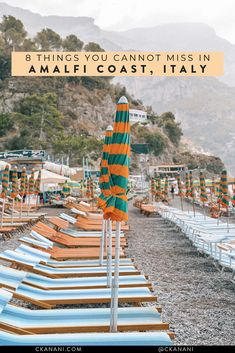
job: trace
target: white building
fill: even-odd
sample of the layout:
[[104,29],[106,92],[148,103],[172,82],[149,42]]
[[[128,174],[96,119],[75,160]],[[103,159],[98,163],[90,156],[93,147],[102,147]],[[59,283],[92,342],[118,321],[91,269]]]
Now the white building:
[[147,113],[145,111],[134,109],[130,109],[129,112],[129,118],[131,123],[135,123],[140,122],[140,123],[148,121],[147,120]]

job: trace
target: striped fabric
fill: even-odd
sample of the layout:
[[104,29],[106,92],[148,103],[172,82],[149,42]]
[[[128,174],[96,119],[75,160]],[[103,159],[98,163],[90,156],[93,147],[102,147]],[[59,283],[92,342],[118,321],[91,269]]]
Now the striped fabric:
[[203,203],[207,201],[208,201],[207,192],[206,194],[205,178],[204,174],[201,171],[200,173],[200,198]]
[[26,169],[24,166],[22,169],[20,184],[20,196],[24,196],[26,193],[27,177]]
[[154,178],[151,178],[151,194],[154,195],[155,193],[155,182]]
[[168,193],[168,189],[169,185],[168,176],[166,176],[164,186],[164,190],[167,195]]
[[7,196],[8,189],[9,183],[9,165],[6,165],[6,166],[3,173],[2,180],[2,189],[1,196],[2,198],[6,198]]
[[93,200],[94,196],[94,185],[93,180],[90,176],[90,196]]
[[129,111],[129,105],[126,97],[121,97],[117,104],[116,114],[113,133],[110,148],[108,160],[108,165],[110,176],[110,180],[111,196],[107,197],[106,206],[104,210],[104,217],[109,218],[113,221],[128,221],[128,204],[126,195],[127,191],[129,171],[130,155],[130,134]]
[[181,182],[181,179],[179,174],[176,175],[176,176],[178,188],[178,195],[179,197],[183,197],[184,196]]
[[231,201],[234,207],[235,205],[235,190],[234,188],[233,193],[232,200]]
[[[99,184],[101,192],[105,197],[107,197],[111,195],[110,183],[109,170],[108,165],[108,161],[110,146],[112,138],[112,133],[113,129],[112,126],[108,126],[106,130],[103,147],[102,157],[101,158],[100,173]],[[101,198],[99,196],[98,201],[98,205],[103,208],[103,205],[105,208],[105,201]]]
[[107,197],[111,196],[110,181],[108,162],[110,146],[112,140],[113,132],[113,127],[109,125],[106,130],[105,135],[103,149],[101,158],[100,169],[100,173],[99,184],[101,193],[98,198],[98,205],[103,209],[103,211],[106,206]]
[[211,191],[214,195],[216,192],[216,190],[215,179],[216,178],[212,177],[212,182]]
[[193,175],[191,170],[189,173],[190,190],[190,195],[193,200],[194,200],[196,196],[194,187],[193,182]]
[[189,175],[190,174],[186,173],[185,180],[186,193],[186,197],[190,197],[190,188]]
[[30,195],[34,194],[35,190],[34,185],[34,169],[32,169],[31,174],[29,179],[28,190],[28,194]]
[[37,180],[36,178],[35,185],[35,194],[37,194],[37,196],[40,192],[41,177],[41,170],[39,170]]
[[17,197],[19,191],[18,188],[18,178],[17,167],[14,167],[14,168],[12,172],[12,187],[11,196],[12,198],[16,198],[16,195]]
[[220,204],[221,204],[223,192],[222,187],[222,174],[220,180],[220,181],[218,189],[217,203]]
[[228,181],[227,172],[228,171],[224,170],[221,175],[222,194],[221,204],[223,208],[224,207],[228,208],[229,206],[229,200],[228,185]]

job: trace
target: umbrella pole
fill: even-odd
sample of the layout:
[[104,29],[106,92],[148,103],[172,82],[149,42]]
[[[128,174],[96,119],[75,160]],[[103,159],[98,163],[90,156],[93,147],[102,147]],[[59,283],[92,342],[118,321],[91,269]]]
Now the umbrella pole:
[[2,208],[1,221],[1,229],[3,225],[3,219],[5,207],[5,198],[3,198]]
[[13,218],[14,212],[15,198],[13,198],[12,207],[11,221],[11,224],[13,224]]
[[23,196],[21,196],[20,207],[20,220],[22,217],[22,212],[23,200]]
[[120,240],[121,222],[116,222],[115,246],[115,264],[114,277],[112,282],[111,301],[111,306],[110,327],[110,331],[113,332],[117,332],[118,309],[118,298],[119,278],[119,271],[120,251]]
[[107,268],[107,287],[111,287],[112,277],[112,224],[110,218],[108,221],[108,250],[106,254]]
[[227,231],[229,234],[229,206],[227,209]]
[[102,221],[102,231],[100,241],[100,256],[99,263],[101,267],[103,265],[104,249],[104,241],[106,230],[106,226],[105,222],[106,223],[104,219]]
[[182,196],[180,197],[181,201],[181,208],[183,212],[183,201]]
[[193,206],[193,212],[195,218],[195,208],[194,199],[192,200]]

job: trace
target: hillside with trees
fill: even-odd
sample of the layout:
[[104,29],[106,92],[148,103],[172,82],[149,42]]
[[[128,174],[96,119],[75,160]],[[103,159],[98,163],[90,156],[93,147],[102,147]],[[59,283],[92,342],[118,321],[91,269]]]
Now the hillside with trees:
[[[39,149],[45,149],[56,158],[62,156],[69,157],[72,164],[76,165],[80,164],[83,156],[89,157],[90,161],[95,163],[100,156],[102,145],[103,133],[108,124],[112,123],[117,99],[122,95],[126,95],[129,100],[131,108],[147,110],[148,122],[141,124],[132,124],[132,144],[142,144],[148,146],[148,153],[154,164],[161,161],[168,162],[185,160],[184,154],[187,147],[182,145],[181,138],[183,134],[181,127],[171,112],[164,113],[159,116],[153,111],[152,107],[145,107],[142,101],[128,94],[125,88],[119,84],[113,84],[111,77],[11,77],[10,70],[10,57],[12,51],[103,51],[99,44],[92,42],[85,43],[73,33],[64,38],[49,28],[43,29],[33,37],[28,37],[22,22],[12,16],[4,16],[0,25],[0,150],[11,150],[28,148]],[[133,153],[133,171],[138,171],[140,162],[138,156]],[[188,157],[187,163],[190,164],[190,158]],[[200,167],[199,161],[196,167]]]

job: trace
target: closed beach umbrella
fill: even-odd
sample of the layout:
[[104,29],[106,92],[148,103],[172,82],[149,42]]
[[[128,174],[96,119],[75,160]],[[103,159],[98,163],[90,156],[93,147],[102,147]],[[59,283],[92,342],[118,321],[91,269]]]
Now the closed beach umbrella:
[[14,198],[18,195],[19,192],[18,187],[18,180],[17,167],[14,167],[13,171],[12,172],[12,186],[11,197]]
[[86,195],[89,199],[91,197],[90,182],[90,177],[88,177],[86,181]]
[[35,185],[35,193],[37,196],[40,192],[41,178],[41,170],[39,170],[37,180],[36,178]]
[[6,166],[3,173],[2,180],[2,188],[1,197],[5,199],[7,197],[9,182],[9,165],[6,165]]
[[178,173],[176,177],[177,181],[178,191],[178,196],[183,197],[184,194],[183,193],[182,185],[180,176]]
[[26,168],[24,167],[23,166],[22,170],[20,182],[20,196],[24,196],[26,193],[27,177]]
[[9,165],[6,165],[3,173],[2,180],[2,189],[1,196],[3,199],[2,209],[1,220],[1,228],[3,224],[3,218],[5,206],[5,200],[7,196],[9,183]]
[[12,172],[12,185],[11,198],[13,199],[12,208],[12,212],[11,221],[13,224],[13,219],[14,209],[15,199],[18,194],[19,190],[18,189],[18,180],[17,167],[14,167],[13,171]]
[[117,103],[116,114],[112,139],[109,152],[108,163],[110,178],[111,194],[106,203],[106,207],[104,211],[105,215],[113,221],[116,221],[116,231],[115,254],[115,263],[114,278],[112,288],[111,314],[110,329],[112,331],[117,331],[117,320],[118,298],[119,274],[120,239],[121,221],[128,221],[128,202],[126,193],[127,193],[129,171],[130,157],[130,134],[129,111],[129,105],[126,97],[121,97]]
[[165,192],[167,196],[168,193],[168,189],[169,185],[168,176],[166,176],[165,180],[164,189]]
[[180,175],[178,173],[176,176],[178,188],[178,196],[180,197],[181,201],[181,208],[183,211],[183,201],[182,199],[184,195],[182,187]]
[[207,201],[208,201],[207,192],[206,194],[205,178],[204,174],[201,171],[200,173],[200,198],[203,203]]
[[193,182],[193,175],[191,170],[189,174],[190,188],[190,196],[191,196],[194,201],[196,196]]
[[231,199],[233,206],[235,206],[235,188],[233,191],[232,201]]
[[[109,125],[106,130],[105,135],[101,159],[99,184],[101,193],[98,198],[98,205],[104,210],[106,206],[107,197],[111,196],[110,181],[108,162],[109,153],[112,136],[113,127]],[[102,226],[102,233],[100,245],[100,265],[104,264],[103,263],[104,247],[104,238],[107,233],[107,221],[103,219]],[[111,267],[109,272],[109,264],[107,260],[107,271],[108,277],[107,276],[108,283],[106,284],[110,285],[111,277],[112,274]],[[112,234],[110,234],[109,242],[110,248],[109,250],[110,262],[112,262]]]
[[110,146],[112,138],[112,134],[113,128],[109,125],[106,130],[105,135],[102,154],[100,168],[100,173],[99,184],[101,192],[101,194],[98,199],[98,205],[103,208],[106,206],[106,197],[111,195],[111,193],[109,175],[108,161]]
[[216,191],[215,179],[216,178],[212,177],[212,182],[211,191],[214,195]]
[[113,221],[119,222],[128,220],[128,205],[126,193],[127,191],[129,171],[130,155],[130,134],[129,111],[129,105],[126,97],[121,97],[118,102],[111,145],[109,155],[108,161],[110,176],[111,197],[107,200],[106,207],[104,211],[107,218],[109,218]]
[[155,182],[154,178],[151,178],[151,183],[150,187],[151,189],[152,199],[153,201],[153,197],[155,193]]
[[223,194],[222,181],[222,174],[221,176],[218,189],[217,203],[220,204],[221,204]]
[[34,173],[34,169],[32,169],[31,174],[29,180],[29,188],[28,193],[29,195],[33,195],[35,192],[35,188]]
[[93,180],[90,176],[90,196],[93,200],[94,196],[94,185]]
[[221,175],[221,179],[222,193],[221,203],[222,207],[228,208],[229,206],[229,200],[228,185],[228,181],[227,172],[228,171],[224,170]]
[[186,195],[186,197],[190,197],[190,188],[189,175],[190,174],[186,173],[185,180]]
[[190,191],[190,195],[192,199],[193,203],[193,208],[194,218],[195,216],[195,208],[194,201],[196,196],[193,182],[193,175],[191,170],[189,173],[189,181]]

